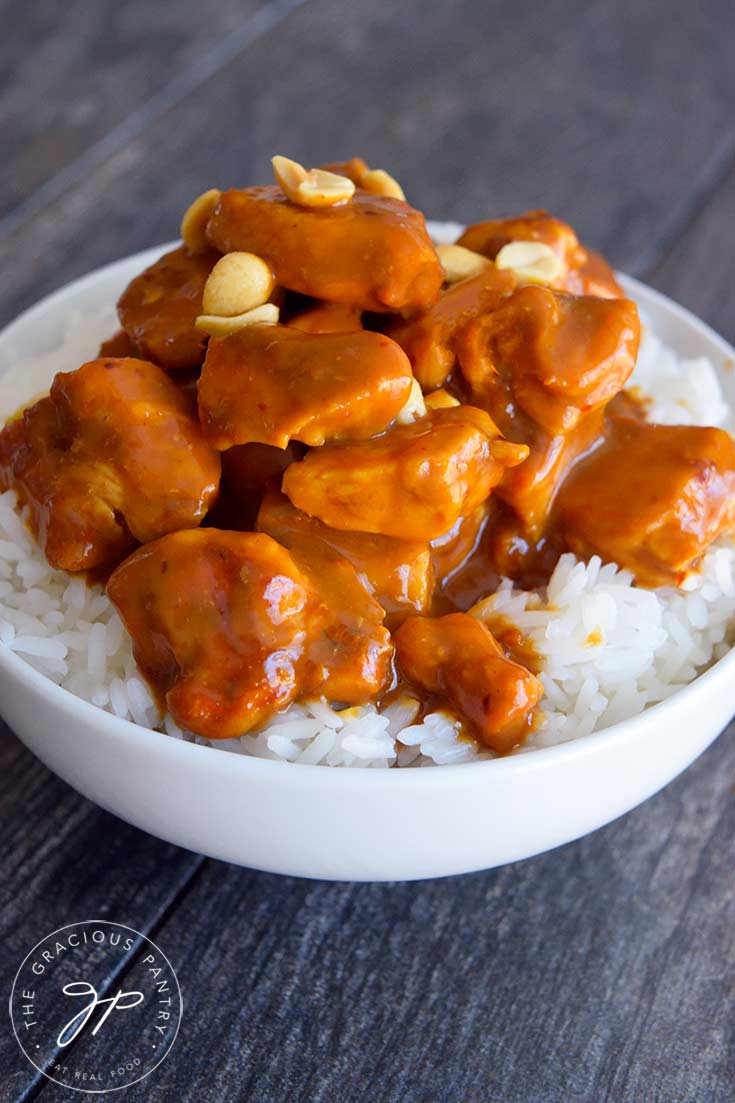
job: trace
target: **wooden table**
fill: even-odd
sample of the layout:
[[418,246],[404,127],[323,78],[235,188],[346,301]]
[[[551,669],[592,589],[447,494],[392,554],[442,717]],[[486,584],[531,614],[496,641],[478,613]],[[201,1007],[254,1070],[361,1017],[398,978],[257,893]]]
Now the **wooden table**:
[[[696,311],[731,339],[735,336],[733,137],[733,18],[728,0],[693,5],[680,0],[610,0],[361,4],[353,0],[220,0],[216,4],[37,0],[21,5],[4,0],[0,58],[11,79],[2,92],[4,185],[0,221],[3,320],[81,272],[176,234],[179,212],[204,188],[267,180],[273,151],[314,163],[358,153],[396,173],[413,201],[433,216],[467,220],[544,205],[573,222],[585,240]],[[231,868],[158,842],[92,806],[43,769],[6,728],[0,732],[0,806],[2,810],[0,971],[5,992],[26,950],[63,922],[105,916],[153,935],[178,971],[187,1004],[179,1042],[167,1062],[124,1100],[422,1103],[729,1103],[735,1095],[732,1000],[734,968],[732,732],[721,738],[686,775],[623,820],[552,854],[492,872],[420,884],[364,885],[314,883]],[[0,1099],[56,1101],[71,1097],[35,1072],[18,1050],[7,1022],[0,1032]]]

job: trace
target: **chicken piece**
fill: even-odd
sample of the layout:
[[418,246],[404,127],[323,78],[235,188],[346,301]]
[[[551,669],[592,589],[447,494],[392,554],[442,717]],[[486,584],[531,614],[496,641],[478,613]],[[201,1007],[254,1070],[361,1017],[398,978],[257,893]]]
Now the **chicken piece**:
[[617,298],[625,297],[611,268],[601,256],[581,245],[572,227],[543,210],[534,210],[517,217],[486,221],[468,227],[457,243],[494,260],[502,247],[513,241],[533,241],[549,246],[559,257],[561,267],[558,277],[549,283],[553,288],[575,294]]
[[0,433],[0,484],[17,486],[21,499],[31,507],[34,527],[51,566],[76,571],[116,563],[135,546],[174,530],[198,526],[217,496],[220,473],[219,455],[206,443],[187,399],[161,369],[144,360],[107,358],[91,361],[74,372],[56,375],[49,396],[37,403]]
[[356,186],[367,191],[375,192],[375,188],[366,185],[370,185],[370,167],[361,157],[353,157],[346,161],[330,162],[319,167],[324,170],[351,179]]
[[477,546],[488,518],[490,502],[486,500],[479,505],[469,514],[460,518],[445,534],[431,542],[431,556],[439,585],[443,584],[466,560]]
[[[475,603],[496,589],[501,579],[508,578],[516,582],[520,588],[527,590],[539,588],[546,585],[562,553],[566,550],[557,532],[549,523],[550,504],[540,523],[534,524],[526,523],[517,510],[501,501],[499,495],[493,503],[497,508],[490,523],[485,527],[481,549],[483,562],[476,565],[484,568],[471,573],[469,582],[474,585],[476,572],[481,584],[474,586],[473,592],[465,582],[465,592],[474,593]],[[459,608],[468,609],[473,602],[464,602]],[[495,574],[490,583],[488,566]]]
[[234,737],[270,720],[275,713],[300,697],[322,693],[333,701],[359,705],[376,695],[388,684],[393,650],[387,630],[382,627],[383,612],[345,560],[328,560],[311,549],[286,550],[265,534],[202,530],[174,533],[138,550],[113,573],[107,589],[132,637],[136,662],[156,693],[164,699],[177,724],[210,739]]
[[568,273],[585,260],[585,254],[572,227],[543,210],[533,210],[519,216],[480,222],[467,228],[458,240],[457,244],[494,260],[500,250],[506,245],[514,241],[533,241],[549,246],[557,255],[562,264],[560,275],[551,285],[559,290],[566,290]]
[[281,476],[289,464],[303,458],[307,448],[297,443],[291,444],[285,449],[258,443],[251,443],[230,449],[221,454],[222,472],[219,496],[216,505],[208,517],[207,522],[215,527],[238,531],[248,531],[253,529],[266,489],[270,483],[280,486]]
[[198,388],[200,421],[207,439],[220,450],[254,441],[285,448],[292,438],[314,447],[328,440],[366,439],[384,430],[398,414],[409,398],[413,378],[407,357],[396,343],[381,334],[363,331],[346,334],[309,334],[281,325],[251,325],[225,338],[213,339],[210,343]]
[[368,165],[363,158],[358,157],[354,157],[344,161],[330,162],[319,166],[322,170],[346,177],[354,182],[357,188],[361,188],[370,169]]
[[67,459],[69,448],[74,438],[74,427],[68,425],[63,411],[47,395],[6,425],[0,433],[0,491],[15,487],[20,502],[30,507],[30,525],[52,567],[72,571],[87,569],[118,562],[135,546],[135,541],[116,507],[118,489],[105,462],[96,462],[80,448],[73,463]]
[[649,415],[655,400],[645,393],[641,387],[635,385],[626,388],[613,398],[606,408],[606,415],[629,417],[644,421],[653,420]]
[[295,541],[306,539],[311,543],[320,544],[349,561],[390,617],[392,624],[409,614],[428,611],[434,588],[434,574],[429,546],[425,543],[371,533],[337,530],[295,508],[284,494],[273,486],[265,494],[258,516],[256,526],[258,530],[267,533],[286,547],[291,547]]
[[397,657],[401,668],[407,679],[429,693],[438,695],[459,713],[479,740],[498,753],[503,754],[520,744],[529,731],[533,710],[542,696],[543,688],[539,680],[524,667],[506,657],[502,648],[491,633],[480,621],[465,613],[453,613],[439,618],[412,617],[405,621],[394,635]]
[[389,195],[405,200],[405,196],[399,183],[385,169],[372,169],[361,157],[354,157],[346,161],[328,163],[320,166],[321,169],[352,180],[356,187],[372,194]]
[[525,430],[518,430],[524,419],[517,419],[514,436],[528,444],[530,448],[529,457],[520,467],[509,471],[496,491],[497,496],[511,507],[521,524],[518,534],[536,541],[545,529],[555,496],[564,478],[578,458],[598,443],[602,432],[604,411],[600,409],[584,416],[570,432],[550,434],[527,421]]
[[221,454],[222,470],[219,493],[216,503],[207,515],[206,526],[233,531],[252,531],[266,490],[271,483],[280,486],[282,473],[289,464],[303,458],[307,450],[305,446],[295,443],[284,449],[257,443],[233,447]]
[[335,528],[352,531],[379,533],[408,540],[431,541],[447,532],[460,517],[470,513],[487,498],[507,468],[523,461],[528,450],[501,440],[497,428],[486,413],[467,405],[433,411],[413,423],[394,427],[390,432],[371,441],[331,446],[309,452],[302,462],[290,465],[283,477],[283,490],[297,508]]
[[616,278],[612,268],[602,255],[592,250],[581,247],[584,257],[578,267],[571,269],[567,279],[567,290],[574,294],[610,298],[625,298],[625,293]]
[[515,279],[511,271],[500,271],[490,264],[484,271],[477,275],[454,284],[443,291],[439,299],[423,313],[408,321],[399,321],[388,330],[390,334],[408,354],[415,376],[425,391],[431,391],[441,386],[452,372],[456,364],[454,341],[457,332],[475,317],[494,311],[515,288]]
[[620,391],[634,369],[638,348],[640,327],[636,305],[627,299],[608,300],[587,296],[577,297],[536,285],[520,288],[496,311],[467,324],[457,339],[457,350],[462,373],[469,387],[473,401],[489,410],[505,432],[502,416],[511,406],[521,411],[550,434],[570,432],[583,415],[605,404]]
[[514,509],[523,526],[518,536],[535,544],[543,530],[558,486],[572,464],[600,439],[604,406],[622,387],[635,366],[640,328],[635,305],[627,300],[606,300],[590,297],[575,297],[543,287],[525,287],[515,292],[494,314],[469,323],[458,336],[456,345],[461,369],[474,403],[488,410],[506,436],[530,445],[530,456],[521,468],[508,472],[496,493]]
[[272,265],[278,283],[286,288],[326,301],[349,304],[377,312],[424,309],[438,297],[444,273],[426,229],[423,215],[401,200],[358,191],[350,201],[320,208],[301,207],[287,200],[277,185],[225,191],[208,224],[207,235],[211,243],[222,252],[237,250],[254,252]]
[[567,546],[581,557],[599,554],[603,560],[631,569],[640,585],[679,585],[701,557],[708,545],[735,522],[735,443],[728,433],[718,428],[652,425],[630,418],[610,418],[606,442],[577,466],[560,490],[554,519]]
[[112,357],[116,358],[125,357],[140,358],[140,351],[134,344],[124,330],[120,330],[112,336],[101,343],[98,352],[98,358]]
[[362,318],[362,312],[359,308],[343,303],[316,302],[300,310],[288,318],[288,326],[299,330],[303,332],[315,334],[352,332],[363,329]]
[[393,662],[394,650],[391,635],[383,625],[385,611],[370,593],[364,581],[346,559],[310,540],[294,541],[290,549],[291,555],[304,572],[311,577],[318,599],[320,630],[312,632],[307,651],[309,693],[324,696],[328,701],[354,705],[365,704],[387,690],[393,678]]
[[201,314],[204,287],[212,269],[220,257],[214,250],[193,256],[183,245],[162,257],[132,281],[123,293],[118,303],[118,315],[123,329],[142,355],[172,373],[200,367],[204,359],[207,337],[195,327],[196,317]]

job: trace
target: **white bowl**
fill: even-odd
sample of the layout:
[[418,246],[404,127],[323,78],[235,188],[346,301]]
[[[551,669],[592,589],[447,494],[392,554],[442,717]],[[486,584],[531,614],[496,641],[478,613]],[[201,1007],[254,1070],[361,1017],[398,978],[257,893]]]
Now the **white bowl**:
[[[120,720],[57,687],[8,649],[0,647],[0,712],[40,761],[88,798],[132,824],[173,843],[227,861],[279,873],[331,879],[384,880],[426,878],[493,867],[539,853],[589,833],[636,806],[679,774],[713,741],[735,712],[735,653],[731,652],[675,696],[630,720],[577,741],[510,758],[472,764],[412,770],[335,769],[249,758],[179,741]],[[69,314],[80,312],[99,323],[88,353],[94,355],[96,339],[110,332],[111,306],[128,280],[163,251],[160,247],[108,266],[71,284],[30,309],[0,334],[0,419],[49,385],[54,368],[43,361],[33,372],[13,372],[14,365],[45,354],[60,343]],[[735,351],[689,312],[639,282],[622,277],[625,289],[646,310],[659,336],[685,356],[705,355],[715,363],[731,403],[735,404]]]

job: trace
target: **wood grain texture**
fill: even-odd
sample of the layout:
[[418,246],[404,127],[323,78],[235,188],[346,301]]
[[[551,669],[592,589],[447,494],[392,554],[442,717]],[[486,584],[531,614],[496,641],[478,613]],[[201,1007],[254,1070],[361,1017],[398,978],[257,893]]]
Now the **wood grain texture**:
[[735,173],[731,170],[720,188],[693,220],[687,234],[680,238],[650,274],[650,281],[653,286],[675,298],[711,325],[731,343],[735,345],[735,280],[733,276],[733,253],[735,249]]
[[124,140],[153,120],[159,112],[195,88],[202,63],[218,68],[226,62],[253,16],[268,5],[266,0],[222,0],[211,7],[185,0],[173,5],[157,5],[138,0],[118,4],[68,0],[61,11],[55,0],[35,0],[30,4],[9,6],[0,41],[0,69],[6,78],[0,96],[0,115],[3,119],[4,184],[0,196],[0,219],[18,205],[31,210],[76,174],[73,166],[104,138],[110,149],[110,137]]
[[[0,724],[0,976],[6,992],[22,957],[37,939],[66,922],[102,914],[151,934],[176,966],[187,1008],[178,1045],[152,1080],[125,1093],[126,1100],[213,1100],[419,1103],[731,1103],[735,1075],[732,857],[735,742],[732,729],[683,777],[623,820],[554,853],[497,871],[415,885],[329,885],[236,870],[160,843],[96,809],[49,774]],[[21,127],[3,167],[38,195],[42,170],[58,182],[33,205],[12,207],[0,256],[7,279],[0,297],[2,317],[97,264],[174,235],[180,208],[203,186],[263,178],[274,148],[309,161],[358,152],[395,170],[416,202],[433,215],[466,218],[542,203],[569,217],[586,237],[733,336],[733,286],[729,275],[734,196],[727,170],[733,83],[726,0],[705,5],[561,2],[406,4],[365,7],[354,0],[310,0],[302,9],[267,5],[278,24],[205,76],[196,67],[202,41],[215,45],[249,7],[201,8],[201,21],[188,3],[147,15],[160,30],[144,42],[120,5],[102,0],[80,41],[71,41],[84,7],[37,5],[18,19],[12,47],[0,42],[0,60],[17,58],[10,104],[62,129],[86,101],[99,50],[117,76],[94,78],[95,118],[29,156]],[[0,1031],[0,1103],[64,1103],[69,1093],[33,1074],[7,1029]],[[135,42],[181,92],[125,126],[160,86],[147,85]],[[50,76],[41,78],[45,106],[19,84],[31,44]],[[105,25],[130,31],[102,45]]]
[[[0,851],[0,975],[6,994],[23,958],[38,940],[64,924],[86,919],[107,918],[129,925],[145,934],[158,922],[204,859],[162,842],[127,825],[92,805],[47,771],[0,722],[0,820],[3,842]],[[7,1018],[0,1029],[0,1101],[13,1100],[45,1081],[28,1063],[15,1043]]]
[[[706,5],[679,5],[674,19],[669,2],[550,0],[545,6],[522,0],[510,10],[499,0],[428,5],[416,0],[374,8],[351,0],[311,0],[254,42],[215,75],[40,212],[16,226],[0,248],[0,264],[15,274],[2,303],[5,318],[63,281],[102,262],[176,235],[180,214],[194,194],[213,184],[230,186],[269,178],[269,155],[278,150],[312,162],[358,152],[394,170],[412,199],[431,215],[467,220],[544,204],[572,220],[586,239],[607,251],[617,264],[634,272],[659,255],[726,168],[732,134],[733,70],[728,39],[717,30],[728,23],[729,0],[713,0]],[[683,142],[682,118],[697,118]]]
[[[556,852],[499,870],[448,880],[386,885],[320,883],[260,874],[209,861],[155,936],[182,979],[186,1009],[177,1046],[155,1077],[159,1097],[187,1103],[219,1103],[224,1099],[277,1103],[290,1099],[322,1103],[363,1103],[364,1099],[408,1103],[659,1103],[731,1103],[734,1027],[728,1003],[735,995],[735,910],[723,891],[731,880],[731,846],[735,823],[735,804],[729,794],[735,744],[724,737],[681,779],[623,820]],[[139,1086],[125,1095],[133,1103],[149,1099],[152,1088]],[[44,1089],[42,1100],[62,1103],[64,1090]]]

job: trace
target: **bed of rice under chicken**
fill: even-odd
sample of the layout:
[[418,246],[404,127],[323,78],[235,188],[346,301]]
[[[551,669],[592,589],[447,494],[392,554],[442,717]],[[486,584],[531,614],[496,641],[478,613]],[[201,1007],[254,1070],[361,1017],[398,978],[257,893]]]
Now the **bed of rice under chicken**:
[[[525,591],[505,581],[491,599],[493,610],[521,629],[543,661],[542,720],[520,749],[521,753],[577,738],[619,722],[670,696],[728,650],[735,614],[735,542],[728,536],[710,547],[683,590],[636,588],[630,572],[594,557],[585,563],[571,554],[563,555],[544,591]],[[135,664],[130,640],[105,590],[50,567],[19,512],[14,491],[0,494],[0,642],[66,690],[117,716],[176,738],[208,743],[202,738],[181,730],[168,714],[162,717]],[[261,730],[237,738],[210,742],[215,749],[270,759],[331,766],[410,767],[470,762],[495,756],[461,735],[461,724],[445,711],[432,712],[418,722],[419,702],[407,694],[380,711],[374,705],[335,710],[322,700],[294,704]],[[638,363],[629,384],[647,396],[649,420],[664,423],[730,427],[731,416],[711,362],[703,358],[685,360],[676,356],[644,325]],[[69,370],[90,352],[89,335],[82,324],[72,324],[65,344],[51,358],[55,370]]]

